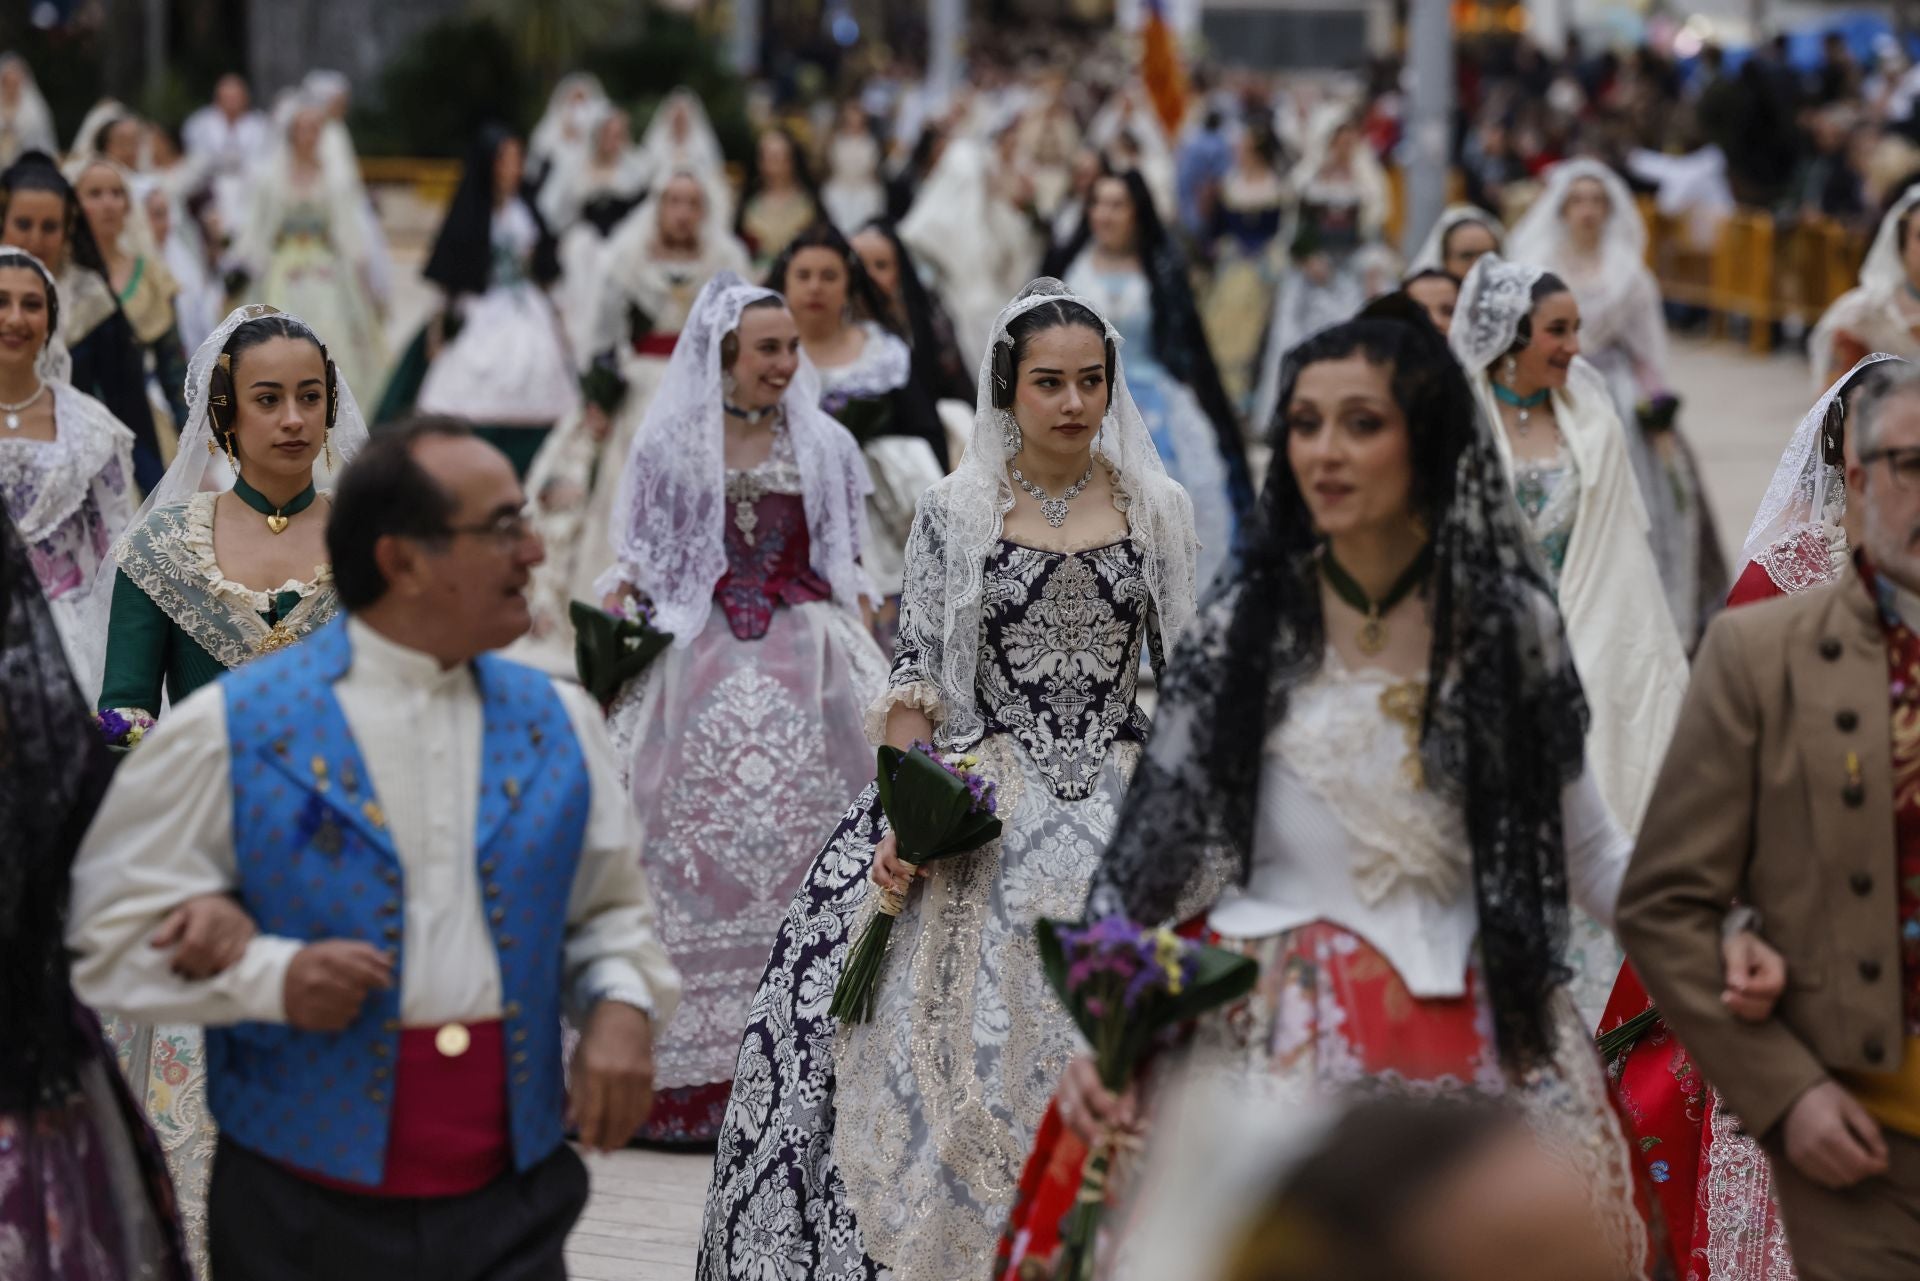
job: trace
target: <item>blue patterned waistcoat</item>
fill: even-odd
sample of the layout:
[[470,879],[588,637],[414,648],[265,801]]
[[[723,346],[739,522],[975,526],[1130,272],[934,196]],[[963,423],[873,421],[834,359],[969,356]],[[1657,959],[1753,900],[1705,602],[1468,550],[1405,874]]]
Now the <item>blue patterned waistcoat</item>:
[[[233,1141],[268,1158],[333,1179],[377,1187],[383,1177],[400,1032],[400,983],[404,962],[404,878],[371,777],[333,691],[353,657],[343,619],[283,651],[247,664],[222,678],[230,751],[239,896],[263,934],[303,940],[361,939],[387,949],[394,958],[394,986],[368,995],[357,1020],[341,1034],[302,1031],[283,1024],[247,1023],[208,1031],[209,1097],[216,1122]],[[591,799],[585,762],[564,707],[546,675],[485,655],[472,665],[483,706],[484,735],[475,855],[502,983],[511,1138],[516,1168],[525,1170],[562,1143],[564,1095],[560,1022],[567,912]]]

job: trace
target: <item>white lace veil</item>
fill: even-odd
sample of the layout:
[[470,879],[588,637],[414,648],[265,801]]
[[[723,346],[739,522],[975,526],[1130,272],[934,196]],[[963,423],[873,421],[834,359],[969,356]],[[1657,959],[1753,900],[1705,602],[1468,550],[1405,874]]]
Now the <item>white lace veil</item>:
[[[145,191],[136,175],[101,152],[75,156],[64,168],[63,175],[77,193],[85,174],[96,167],[108,169],[120,180],[127,197],[129,207],[119,241],[113,248],[124,254],[147,258],[150,262],[158,259],[159,253],[142,197]],[[103,251],[109,247],[102,243]]]
[[1920,202],[1920,184],[1905,191],[1883,217],[1859,275],[1858,285],[1879,294],[1889,295],[1898,290],[1907,278],[1899,247],[1899,227],[1906,214]]
[[[528,138],[527,151],[528,167],[530,174],[544,164],[550,164],[566,151],[584,144],[586,140],[579,130],[595,106],[609,100],[598,77],[589,72],[575,71],[562,76],[551,92],[546,109]],[[583,96],[574,101],[576,91]]]
[[1532,290],[1538,281],[1547,274],[1545,268],[1506,261],[1495,252],[1482,256],[1469,272],[1462,285],[1449,338],[1450,345],[1469,375],[1485,372],[1514,346],[1522,320],[1533,310]]
[[[676,647],[688,647],[706,626],[715,586],[728,569],[724,538],[728,509],[724,447],[722,339],[737,329],[744,308],[761,299],[780,299],[774,291],[748,284],[733,272],[721,272],[708,282],[696,300],[629,450],[609,531],[615,563],[594,585],[604,595],[628,584],[646,596],[653,606],[656,626],[673,635]],[[800,476],[809,530],[811,567],[831,585],[836,603],[853,610],[872,587],[858,562],[865,539],[864,500],[872,485],[864,458],[850,433],[819,408],[819,378],[805,354],[780,404]]]
[[12,133],[14,145],[13,153],[0,152],[0,161],[10,164],[22,151],[37,150],[52,154],[58,151],[57,137],[51,111],[28,62],[20,54],[10,51],[0,54],[0,68],[10,65],[17,67],[21,77],[20,98],[11,114],[6,114],[4,105],[0,105],[0,134]]
[[[188,404],[188,416],[174,460],[129,524],[128,532],[140,529],[156,509],[183,503],[202,490],[224,491],[232,486],[234,477],[224,455],[217,453],[209,407],[210,381],[215,363],[234,331],[246,322],[265,316],[284,315],[291,321],[299,318],[257,302],[234,309],[190,358],[184,388]],[[350,388],[342,378],[337,383],[338,406],[335,422],[328,439],[335,459],[330,468],[324,449],[314,468],[316,486],[324,489],[369,440],[368,428]],[[103,639],[99,657],[102,664],[121,546],[118,540],[99,566],[86,605],[85,632]],[[96,669],[89,674],[92,683],[84,687],[98,689],[104,671]],[[315,331],[323,344],[327,336]]]
[[1496,253],[1505,244],[1507,232],[1503,225],[1493,214],[1476,206],[1463,204],[1450,206],[1444,210],[1428,234],[1408,269],[1410,275],[1425,270],[1445,270],[1444,249],[1446,239],[1453,229],[1467,223],[1479,223],[1493,235]]
[[1117,357],[1108,410],[1095,440],[1095,451],[1115,473],[1126,497],[1130,541],[1141,552],[1164,646],[1167,650],[1192,619],[1195,607],[1197,541],[1190,498],[1166,471],[1126,384],[1121,335],[1090,302],[1071,293],[1060,280],[1044,277],[1031,282],[999,314],[979,367],[974,431],[959,467],[924,493],[907,546],[901,623],[928,657],[928,673],[937,685],[945,715],[938,732],[942,744],[965,745],[977,740],[984,729],[974,695],[984,571],[1015,498],[1007,468],[1003,412],[993,406],[993,349],[1010,340],[1007,326],[1030,309],[1062,300],[1076,303],[1101,320]]
[[1826,461],[1824,426],[1829,412],[1861,369],[1884,362],[1905,360],[1882,352],[1865,356],[1823,394],[1795,428],[1758,508],[1742,546],[1741,563],[1759,563],[1778,586],[1791,593],[1834,576],[1833,552],[1844,551],[1844,536],[1834,539],[1847,502],[1843,468]]
[[[71,383],[72,359],[66,343],[57,331],[52,331],[36,359],[35,370],[41,381]],[[56,307],[59,303],[59,291],[55,277],[43,262],[26,250],[11,246],[0,247],[0,267],[27,265],[39,274],[44,284],[50,305]]]
[[[687,86],[678,86],[669,92],[658,105],[640,141],[640,148],[652,159],[656,173],[664,174],[683,169],[694,169],[712,179],[724,179],[725,161],[717,135],[699,96]],[[677,143],[673,137],[671,123],[676,110],[685,110],[688,125],[686,139]],[[730,224],[732,212],[728,210],[725,217]]]
[[[639,206],[614,228],[599,259],[603,286],[598,288],[585,355],[589,357],[624,344],[627,319],[625,312],[626,296],[651,266],[658,236],[661,200],[668,184],[683,176],[697,182],[704,192],[705,210],[699,234],[700,261],[718,268],[745,274],[750,270],[750,255],[732,231],[730,197],[721,174],[684,167],[659,173],[652,190]],[[621,288],[605,289],[608,280]]]
[[1622,289],[1632,273],[1643,268],[1648,234],[1628,186],[1614,170],[1597,160],[1581,158],[1558,163],[1548,171],[1544,190],[1512,230],[1504,250],[1510,259],[1557,271],[1563,270],[1574,251],[1562,212],[1572,185],[1582,179],[1594,179],[1606,190],[1611,212],[1600,235],[1601,278],[1619,282]]
[[301,95],[293,98],[283,120],[277,112],[272,127],[270,151],[253,176],[247,194],[247,216],[244,227],[237,229],[232,257],[258,280],[265,275],[288,210],[288,198],[294,187],[292,174],[294,162],[291,134],[295,121],[305,112],[322,112],[317,158],[320,171],[320,194],[328,216],[328,235],[336,251],[357,269],[366,266],[370,253],[365,242],[362,208],[365,194],[350,138],[343,128],[327,120],[318,101]]

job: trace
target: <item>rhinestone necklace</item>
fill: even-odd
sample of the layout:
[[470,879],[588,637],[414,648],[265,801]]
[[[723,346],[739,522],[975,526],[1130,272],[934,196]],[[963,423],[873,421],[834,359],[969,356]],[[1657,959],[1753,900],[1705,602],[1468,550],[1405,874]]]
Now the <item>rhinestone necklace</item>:
[[1091,461],[1085,474],[1058,497],[1051,496],[1045,490],[1026,479],[1018,468],[1010,465],[1011,476],[1017,485],[1039,502],[1043,516],[1051,527],[1060,528],[1069,514],[1069,503],[1081,493],[1094,476],[1094,466]]

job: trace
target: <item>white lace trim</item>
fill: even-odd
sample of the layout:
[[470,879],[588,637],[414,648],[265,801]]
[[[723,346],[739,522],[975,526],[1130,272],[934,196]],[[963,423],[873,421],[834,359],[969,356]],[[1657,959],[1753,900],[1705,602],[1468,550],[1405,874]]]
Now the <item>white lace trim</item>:
[[868,708],[864,717],[864,729],[869,742],[876,747],[886,742],[886,725],[891,712],[895,706],[906,706],[922,712],[937,726],[944,718],[944,709],[939,689],[936,685],[925,682],[916,682],[886,689]]
[[1472,861],[1462,810],[1415,782],[1411,767],[1418,767],[1417,742],[1404,724],[1387,715],[1382,705],[1389,691],[1406,684],[1378,670],[1349,671],[1330,649],[1319,673],[1292,693],[1288,715],[1269,740],[1290,769],[1328,806],[1354,841],[1352,877],[1361,902],[1374,907],[1403,882],[1413,883],[1440,902],[1454,902],[1466,889]]
[[[205,589],[215,597],[257,613],[271,612],[278,596],[292,591],[304,600],[332,582],[331,566],[326,564],[316,565],[313,579],[303,582],[294,578],[269,591],[252,589],[227,577],[218,564],[214,544],[214,515],[218,494],[202,492],[188,501],[185,526],[188,558],[192,567],[202,578]],[[320,497],[330,502],[330,491],[322,491]]]
[[911,355],[906,343],[873,321],[862,321],[861,326],[867,338],[859,354],[847,364],[830,367],[816,367],[824,393],[855,397],[878,396],[898,389],[908,382],[911,370]]
[[44,540],[88,500],[95,480],[117,455],[129,460],[133,435],[99,403],[70,387],[58,383],[48,385],[54,396],[55,438],[51,441],[0,436],[0,491],[16,493],[29,488],[36,494],[32,505],[23,510],[8,508],[24,541],[31,543]]

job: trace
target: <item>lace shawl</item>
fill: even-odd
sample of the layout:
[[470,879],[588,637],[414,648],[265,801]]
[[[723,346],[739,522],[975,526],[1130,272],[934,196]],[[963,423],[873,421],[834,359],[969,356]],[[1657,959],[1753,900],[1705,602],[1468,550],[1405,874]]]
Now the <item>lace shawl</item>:
[[1470,222],[1478,223],[1492,234],[1497,252],[1506,239],[1506,229],[1494,215],[1473,205],[1453,205],[1444,210],[1432,228],[1408,267],[1409,275],[1425,270],[1445,270],[1445,246],[1447,238],[1454,228]]
[[[21,537],[30,544],[42,541],[73,515],[92,496],[96,480],[116,458],[121,461],[124,484],[131,484],[132,433],[96,400],[61,382],[48,385],[54,400],[56,436],[52,442],[4,441],[15,447],[0,450],[0,493]],[[119,514],[124,517],[131,506],[131,499]],[[28,499],[23,507],[14,505],[22,497]]]
[[[215,558],[213,540],[214,509],[217,493],[196,493],[185,502],[155,509],[115,545],[120,571],[141,588],[182,631],[229,670],[276,646],[284,636],[302,637],[330,621],[339,609],[329,566],[317,566],[313,580],[287,583],[273,592],[256,591],[225,577]],[[298,593],[301,602],[275,625],[262,616],[282,592]]]
[[[1428,325],[1364,318],[1311,338],[1289,357],[1280,404],[1284,406],[1304,365],[1369,349],[1416,363],[1437,385],[1422,408],[1422,463],[1452,482],[1428,498],[1423,514],[1434,534],[1435,564],[1427,589],[1434,637],[1420,743],[1426,785],[1462,809],[1469,841],[1482,956],[1502,1055],[1511,1067],[1550,1057],[1556,1040],[1550,1004],[1567,975],[1568,888],[1561,822],[1561,790],[1582,770],[1587,711],[1564,633],[1488,427],[1466,382]],[[1319,606],[1318,539],[1290,468],[1272,467],[1236,575],[1219,579],[1164,674],[1152,736],[1089,897],[1088,914],[1126,913],[1139,921],[1184,920],[1206,909],[1229,884],[1249,878],[1263,742],[1289,715],[1293,692],[1321,670],[1327,645]]]

